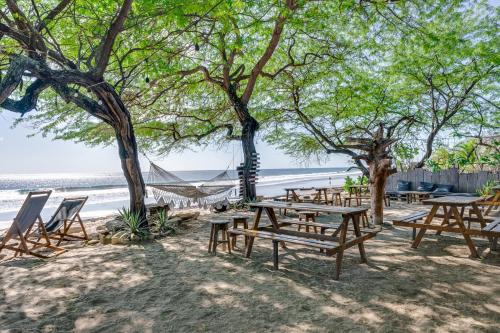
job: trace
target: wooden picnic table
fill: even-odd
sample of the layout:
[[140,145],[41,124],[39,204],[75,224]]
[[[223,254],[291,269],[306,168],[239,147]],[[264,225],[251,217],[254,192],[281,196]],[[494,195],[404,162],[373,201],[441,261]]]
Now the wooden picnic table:
[[361,204],[362,199],[363,195],[362,196],[363,192],[369,192],[369,185],[349,185],[348,190],[349,198],[355,198],[356,200],[357,205],[360,206]]
[[407,203],[417,202],[420,202],[425,199],[429,198],[432,192],[424,191],[398,191],[398,194],[406,195]]
[[[477,258],[479,255],[473,241],[470,236],[473,234],[481,234],[473,232],[473,230],[465,227],[463,214],[466,207],[471,207],[471,212],[475,214],[477,217],[476,221],[480,223],[482,227],[486,226],[486,222],[478,206],[482,198],[480,197],[454,196],[445,196],[438,198],[423,200],[422,203],[426,205],[432,205],[431,211],[420,228],[419,232],[412,244],[412,248],[417,248],[426,232],[427,229],[436,230],[438,234],[443,231],[462,234],[471,253],[471,257]],[[432,225],[431,223],[435,217],[439,218],[443,218],[441,225]],[[437,214],[441,207],[443,211],[443,214]]]
[[[359,224],[362,214],[366,212],[366,208],[341,207],[306,203],[289,203],[283,202],[263,201],[265,202],[251,203],[249,206],[256,209],[253,222],[251,229],[254,231],[271,231],[276,234],[293,236],[303,238],[305,242],[309,239],[338,243],[338,246],[333,249],[325,251],[327,255],[337,255],[336,260],[336,274],[335,278],[338,279],[340,272],[343,254],[344,250],[358,244],[360,256],[363,263],[367,261],[363,242],[373,236],[377,233],[362,233]],[[316,234],[280,228],[287,223],[280,224],[275,213],[275,209],[285,209],[289,209],[315,212],[342,214],[342,221],[337,229],[330,235]],[[263,211],[265,211],[271,223],[271,226],[261,227],[259,225]],[[246,253],[246,258],[250,257],[255,237],[249,235]],[[348,224],[351,222],[354,230],[354,238],[347,239]],[[286,248],[284,242],[281,242],[283,248]]]
[[297,193],[297,191],[316,191],[316,192],[312,200],[315,203],[324,203],[328,204],[327,193],[327,192],[329,188],[327,187],[304,187],[300,188],[285,188],[286,194],[286,201],[298,202],[302,201]]

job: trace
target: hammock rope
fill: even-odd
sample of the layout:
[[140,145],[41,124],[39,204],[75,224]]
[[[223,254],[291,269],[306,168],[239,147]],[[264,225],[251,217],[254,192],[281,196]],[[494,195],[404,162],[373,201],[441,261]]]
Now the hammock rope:
[[235,186],[234,182],[230,177],[227,170],[198,186],[194,185],[189,182],[182,179],[167,171],[150,161],[150,167],[147,186],[151,187],[155,200],[161,204],[168,204],[171,209],[177,208],[180,209],[193,207],[205,208],[209,205],[227,201],[230,193]]

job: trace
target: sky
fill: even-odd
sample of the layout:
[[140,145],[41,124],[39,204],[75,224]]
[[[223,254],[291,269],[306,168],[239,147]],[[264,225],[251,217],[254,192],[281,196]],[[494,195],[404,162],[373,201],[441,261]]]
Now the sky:
[[[50,137],[43,138],[40,134],[33,137],[26,137],[36,132],[26,124],[19,125],[15,128],[11,128],[17,115],[8,111],[0,111],[0,174],[66,173],[98,173],[119,172],[121,168],[116,146],[104,147],[89,147],[84,144],[58,140],[54,140]],[[204,151],[188,151],[160,157],[148,154],[148,157],[161,166],[169,170],[207,170],[233,168],[233,148],[234,150],[234,164],[238,165],[241,161],[241,150],[240,143],[236,142],[221,150],[214,147],[210,147]],[[306,165],[294,158],[286,155],[263,142],[257,142],[257,150],[261,155],[261,169],[276,168],[319,167],[344,167],[350,165],[347,157],[339,155],[332,156],[329,161],[320,164],[316,161],[312,161]],[[141,157],[141,165],[144,172],[149,168],[147,159]]]

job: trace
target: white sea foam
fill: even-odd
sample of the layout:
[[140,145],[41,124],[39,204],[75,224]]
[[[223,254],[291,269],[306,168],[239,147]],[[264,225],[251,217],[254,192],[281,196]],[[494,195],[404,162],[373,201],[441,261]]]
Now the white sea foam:
[[[29,190],[53,189],[52,194],[44,209],[42,216],[44,220],[49,219],[64,197],[89,196],[81,216],[87,217],[99,217],[116,213],[118,209],[128,205],[129,196],[128,191],[120,175],[114,174],[67,174],[37,174],[15,175],[0,175],[0,230],[10,224],[26,197]],[[258,195],[275,196],[283,194],[286,187],[335,186],[340,185],[346,176],[356,176],[361,173],[354,171],[341,171],[305,173],[268,175],[258,177],[257,188]],[[154,202],[151,191],[146,202]],[[235,185],[235,194],[238,184],[238,180],[229,181]],[[204,182],[198,181],[193,185],[200,185]],[[191,177],[201,179],[196,174]]]

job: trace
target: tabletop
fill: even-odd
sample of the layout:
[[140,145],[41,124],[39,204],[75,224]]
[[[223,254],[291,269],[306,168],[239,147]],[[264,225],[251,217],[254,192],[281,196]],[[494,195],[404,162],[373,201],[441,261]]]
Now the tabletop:
[[316,189],[314,187],[310,187],[306,188],[307,187],[303,187],[301,188],[286,188],[283,190],[288,191],[295,191],[299,190],[300,191],[312,190]]
[[306,203],[295,203],[289,204],[284,202],[264,201],[263,202],[253,203],[249,204],[250,207],[259,208],[272,208],[281,209],[304,210],[318,212],[331,213],[335,213],[347,215],[353,215],[360,214],[368,210],[367,208],[355,207],[346,207],[334,206],[322,205]]
[[471,205],[478,202],[483,200],[483,198],[481,197],[459,196],[446,196],[442,197],[424,200],[422,202],[425,204],[431,205],[435,205],[464,206]]

